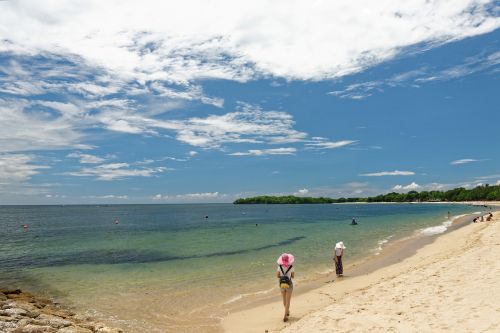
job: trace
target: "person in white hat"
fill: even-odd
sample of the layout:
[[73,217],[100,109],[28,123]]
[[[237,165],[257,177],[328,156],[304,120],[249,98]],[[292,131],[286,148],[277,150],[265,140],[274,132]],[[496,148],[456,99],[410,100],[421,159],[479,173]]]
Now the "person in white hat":
[[342,277],[343,275],[343,271],[342,258],[345,248],[344,243],[341,241],[335,244],[334,257],[336,272],[337,277]]

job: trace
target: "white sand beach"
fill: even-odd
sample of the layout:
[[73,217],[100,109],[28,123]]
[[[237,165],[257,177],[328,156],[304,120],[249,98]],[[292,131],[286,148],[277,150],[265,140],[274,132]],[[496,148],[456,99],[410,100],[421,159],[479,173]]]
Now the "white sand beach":
[[434,242],[419,249],[416,254],[400,262],[383,268],[368,274],[326,284],[322,287],[296,296],[292,299],[290,320],[286,323],[282,322],[282,306],[278,292],[275,302],[229,314],[222,322],[223,327],[226,332],[363,332],[434,332],[438,331],[459,332],[498,332],[500,328],[500,232],[500,213],[496,212],[492,222],[485,222],[468,225],[440,236]]

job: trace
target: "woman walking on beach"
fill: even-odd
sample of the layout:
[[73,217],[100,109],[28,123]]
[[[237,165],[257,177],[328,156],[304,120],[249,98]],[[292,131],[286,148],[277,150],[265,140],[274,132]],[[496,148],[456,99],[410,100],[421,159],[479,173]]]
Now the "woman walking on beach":
[[292,279],[294,278],[294,269],[293,265],[294,261],[294,256],[291,254],[283,253],[277,260],[278,266],[276,275],[279,280],[279,284],[281,292],[283,299],[283,303],[285,311],[283,319],[284,322],[288,321],[288,318],[290,314],[290,303],[293,290],[293,283]]
[[334,252],[334,257],[336,272],[337,277],[342,277],[343,275],[343,269],[342,258],[345,247],[342,241],[341,241],[336,244]]

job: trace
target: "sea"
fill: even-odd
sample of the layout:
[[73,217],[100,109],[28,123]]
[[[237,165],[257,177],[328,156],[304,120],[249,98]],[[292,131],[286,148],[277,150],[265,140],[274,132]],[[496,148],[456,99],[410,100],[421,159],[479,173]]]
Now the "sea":
[[[20,288],[54,300],[83,314],[131,332],[218,332],[220,320],[227,312],[249,300],[271,295],[280,298],[275,275],[277,258],[283,251],[295,255],[296,286],[332,273],[332,253],[336,242],[343,241],[345,245],[344,265],[381,254],[388,243],[410,237],[426,237],[445,232],[455,218],[470,213],[479,213],[487,208],[457,204],[334,204],[300,205],[173,204],[169,205],[74,205],[52,206],[0,206],[0,286]],[[358,225],[350,226],[351,218],[357,219]]]

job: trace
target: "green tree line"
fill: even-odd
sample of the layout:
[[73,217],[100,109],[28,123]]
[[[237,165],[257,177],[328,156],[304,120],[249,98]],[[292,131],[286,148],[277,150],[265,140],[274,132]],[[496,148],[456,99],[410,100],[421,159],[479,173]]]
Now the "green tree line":
[[338,198],[336,199],[324,197],[299,197],[291,195],[285,196],[259,196],[247,198],[241,198],[234,201],[234,204],[320,204],[335,203],[358,202],[421,202],[444,201],[452,202],[469,201],[496,201],[500,200],[500,185],[495,185],[491,186],[487,184],[470,189],[466,189],[462,187],[457,188],[446,191],[412,191],[405,193],[401,193],[393,192],[372,197],[361,198],[357,197],[351,198]]

